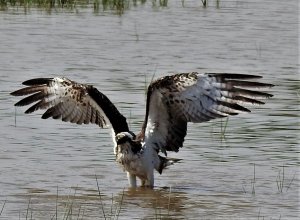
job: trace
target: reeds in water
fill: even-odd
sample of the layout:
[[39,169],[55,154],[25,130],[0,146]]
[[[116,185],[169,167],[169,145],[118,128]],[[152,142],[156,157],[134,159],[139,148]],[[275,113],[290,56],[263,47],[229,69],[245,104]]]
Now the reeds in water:
[[123,14],[125,10],[129,9],[131,5],[136,6],[140,4],[144,4],[147,0],[91,0],[93,1],[85,0],[0,0],[0,9],[5,10],[11,7],[22,7],[27,9],[32,8],[39,8],[47,10],[55,9],[57,10],[61,9],[72,10],[80,8],[87,8],[89,7],[94,9],[94,12],[98,12],[101,10],[105,11],[106,10],[110,10],[115,12],[118,14]]

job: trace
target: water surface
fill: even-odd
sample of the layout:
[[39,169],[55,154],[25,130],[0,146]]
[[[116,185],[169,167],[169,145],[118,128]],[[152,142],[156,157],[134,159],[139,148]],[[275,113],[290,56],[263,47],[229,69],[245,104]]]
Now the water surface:
[[[0,219],[24,219],[29,216],[35,219],[52,219],[58,213],[60,220],[70,209],[74,219],[99,219],[104,218],[102,207],[106,218],[117,213],[121,206],[119,219],[142,219],[167,217],[177,219],[299,219],[299,104],[300,90],[299,86],[297,1],[221,1],[218,8],[213,1],[209,7],[203,8],[198,1],[186,1],[183,8],[180,1],[169,1],[168,7],[154,7],[150,1],[143,5],[129,9],[121,16],[109,11],[94,13],[92,7],[80,8],[73,12],[61,10],[50,13],[34,8],[26,12],[16,8],[0,12],[0,91],[1,95],[0,116],[1,131],[0,140],[0,207],[5,203]],[[30,115],[23,114],[25,108],[15,109],[13,105],[18,99],[8,94],[19,87],[22,81],[36,77],[50,77],[62,75],[80,82],[91,83],[108,96],[128,119],[132,130],[136,132],[140,129],[145,109],[145,88],[152,78],[174,73],[191,71],[208,72],[231,72],[263,75],[264,81],[277,85],[270,91],[274,96],[266,105],[252,107],[252,113],[230,118],[225,133],[225,138],[221,138],[221,125],[225,123],[219,120],[201,124],[190,124],[184,146],[178,154],[168,154],[173,157],[182,158],[182,162],[171,167],[161,175],[156,174],[156,186],[154,190],[139,189],[131,190],[127,188],[126,175],[114,161],[111,139],[109,132],[94,125],[75,125],[53,120],[40,120],[41,112]],[[95,174],[101,193],[100,201]]]

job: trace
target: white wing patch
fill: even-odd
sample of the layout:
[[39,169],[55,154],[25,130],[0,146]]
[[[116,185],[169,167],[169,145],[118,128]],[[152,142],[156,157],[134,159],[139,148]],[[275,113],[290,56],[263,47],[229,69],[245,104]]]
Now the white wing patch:
[[160,101],[163,97],[161,93],[157,91],[154,91],[151,97],[150,104],[150,109],[154,109],[157,111],[150,111],[147,125],[146,130],[146,140],[151,137],[155,132],[156,136],[156,140],[159,144],[164,145],[166,141],[165,138],[168,134],[168,128],[166,123],[169,119],[167,108],[164,103]]

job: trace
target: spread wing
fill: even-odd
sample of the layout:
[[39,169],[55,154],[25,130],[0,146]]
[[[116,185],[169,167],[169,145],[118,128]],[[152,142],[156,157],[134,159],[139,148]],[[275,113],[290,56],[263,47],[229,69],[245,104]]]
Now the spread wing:
[[244,107],[245,104],[265,104],[260,99],[270,98],[273,95],[257,90],[273,86],[274,85],[253,81],[262,77],[259,76],[238,74],[212,73],[202,74],[194,72],[192,73],[184,73],[160,78],[149,85],[147,96],[146,114],[141,133],[139,134],[139,138],[143,139],[146,143],[146,147],[150,145],[166,154],[166,151],[173,151],[177,152],[182,145],[187,131],[187,123],[192,122],[196,123],[208,121],[212,119],[234,115],[243,112],[251,112],[248,108]]
[[25,111],[25,113],[31,113],[39,109],[47,109],[42,116],[43,120],[49,118],[60,119],[63,121],[80,124],[90,124],[88,123],[96,124],[101,127],[112,127],[115,133],[126,131],[129,131],[126,119],[117,109],[111,101],[107,97],[92,86],[78,83],[62,77],[58,77],[54,78],[39,78],[33,79],[23,82],[27,87],[18,90],[11,93],[11,95],[17,96],[30,95],[16,103],[15,106],[23,106],[33,104],[30,108]]

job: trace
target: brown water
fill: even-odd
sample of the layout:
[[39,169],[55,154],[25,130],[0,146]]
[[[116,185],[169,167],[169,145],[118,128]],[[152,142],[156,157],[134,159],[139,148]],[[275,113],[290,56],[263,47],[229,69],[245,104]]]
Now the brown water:
[[[257,1],[221,1],[218,9],[213,1],[208,8],[202,8],[199,1],[186,1],[183,8],[180,1],[169,1],[168,8],[152,7],[151,1],[142,6],[133,7],[120,16],[110,12],[93,13],[92,7],[80,8],[75,12],[61,10],[50,13],[32,8],[26,15],[23,10],[14,8],[0,13],[0,116],[0,210],[5,203],[0,219],[34,219],[55,219],[57,209],[58,219],[65,219],[68,215],[76,219],[104,219],[102,207],[106,218],[113,218],[120,208],[119,219],[138,219],[159,218],[182,219],[299,219],[299,100],[300,96],[298,54],[297,1]],[[22,81],[35,77],[50,77],[62,75],[81,82],[91,83],[108,96],[128,119],[132,130],[137,132],[141,126],[145,107],[145,86],[152,78],[178,72],[186,71],[251,73],[263,75],[265,81],[277,85],[271,91],[275,96],[263,106],[254,107],[252,113],[230,118],[225,133],[225,138],[221,138],[221,121],[190,125],[184,146],[179,153],[170,155],[184,160],[157,176],[155,190],[140,189],[128,190],[126,176],[114,161],[111,138],[107,130],[102,130],[95,126],[79,126],[52,120],[40,120],[41,112],[31,115],[24,115],[25,108],[16,109],[16,122],[14,104],[18,99],[8,94],[19,87]],[[97,175],[101,199],[99,199],[95,175]]]

